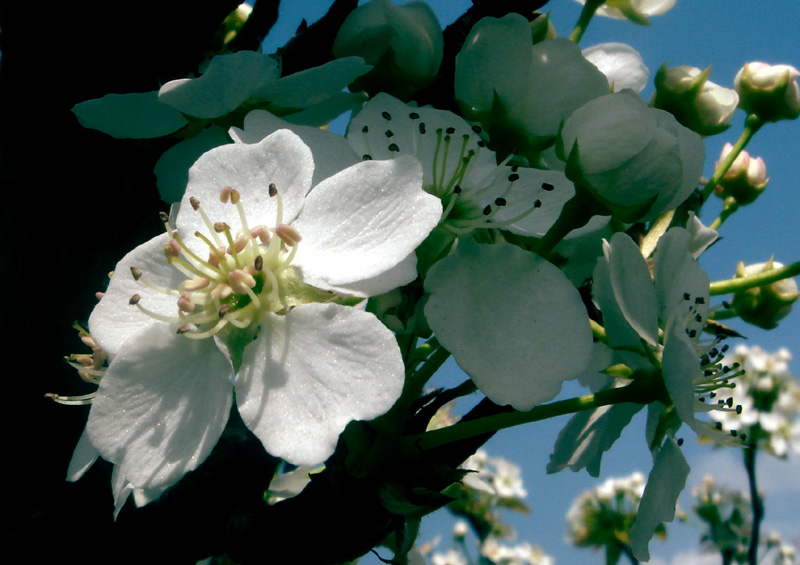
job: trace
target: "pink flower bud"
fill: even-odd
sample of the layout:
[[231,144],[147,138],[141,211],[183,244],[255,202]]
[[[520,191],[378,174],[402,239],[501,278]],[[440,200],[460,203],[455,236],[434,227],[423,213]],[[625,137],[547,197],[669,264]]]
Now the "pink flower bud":
[[[766,174],[766,166],[762,158],[754,158],[746,151],[742,151],[736,158],[731,166],[721,179],[715,192],[720,198],[734,197],[738,205],[745,205],[753,202],[765,189],[769,180]],[[726,143],[720,155],[720,162],[725,159],[732,149],[731,143]]]

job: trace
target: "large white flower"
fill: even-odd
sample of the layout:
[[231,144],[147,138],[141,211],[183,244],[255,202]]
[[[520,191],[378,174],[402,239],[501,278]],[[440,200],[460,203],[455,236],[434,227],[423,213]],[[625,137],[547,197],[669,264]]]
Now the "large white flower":
[[407,257],[437,223],[441,213],[439,201],[421,190],[421,169],[412,158],[383,162],[358,163],[311,188],[314,163],[309,148],[293,133],[280,130],[254,145],[231,144],[206,153],[191,169],[188,190],[169,232],[134,249],[118,263],[108,289],[89,319],[91,335],[111,359],[90,411],[87,433],[91,445],[117,468],[133,490],[169,487],[206,458],[224,429],[234,397],[244,421],[271,453],[298,465],[320,463],[333,452],[339,434],[351,420],[373,418],[387,411],[401,392],[404,368],[394,337],[371,313],[342,305],[334,292],[358,296],[387,291],[417,276]]

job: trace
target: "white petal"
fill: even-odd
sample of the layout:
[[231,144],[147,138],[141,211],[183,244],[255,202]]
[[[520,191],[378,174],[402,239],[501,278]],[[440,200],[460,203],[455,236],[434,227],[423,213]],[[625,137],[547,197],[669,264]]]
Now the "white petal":
[[279,75],[278,62],[269,56],[250,51],[242,51],[214,57],[203,75],[197,78],[173,80],[162,86],[159,92],[159,100],[175,108],[188,115],[208,119],[219,117],[229,113],[236,109],[254,94],[262,84],[271,82],[277,79]]
[[322,280],[315,280],[314,285],[321,289],[336,293],[341,296],[370,297],[381,295],[409,283],[417,277],[417,262],[416,253],[412,252],[394,267],[374,277],[340,285],[331,285]]
[[[591,100],[608,93],[609,89],[608,79],[596,66],[586,60],[575,43],[565,38],[554,38],[533,45],[531,65],[525,86],[525,92],[519,103],[507,105],[509,117],[523,127],[527,136],[540,148],[550,145],[558,133],[560,124],[575,111]],[[525,80],[523,75],[518,80]]]
[[657,455],[640,503],[637,517],[631,529],[631,546],[634,556],[641,561],[648,561],[650,557],[648,546],[650,540],[659,524],[672,521],[674,518],[678,497],[683,489],[690,469],[681,451],[671,438],[667,438],[666,442]]
[[168,135],[180,129],[188,123],[180,112],[168,105],[159,102],[157,92],[146,92],[148,93],[109,94],[99,99],[89,100],[75,105],[72,110],[79,122],[84,127],[98,130],[117,138],[153,138]]
[[322,101],[340,92],[357,78],[369,71],[373,67],[365,64],[361,57],[346,57],[339,59],[335,59],[323,65],[304,70],[282,78],[263,86],[252,96],[260,101],[267,101],[281,108],[294,109],[306,108]]
[[690,212],[687,227],[691,236],[691,240],[689,250],[693,257],[696,259],[712,244],[719,239],[719,235],[717,231],[704,225],[699,219],[694,212]]
[[614,235],[606,247],[610,280],[615,299],[626,320],[637,333],[651,345],[656,346],[658,342],[658,316],[655,290],[647,264],[638,247],[629,236],[621,232]]
[[202,131],[199,135],[182,140],[164,152],[156,163],[154,170],[159,195],[164,202],[171,203],[180,202],[185,192],[188,181],[188,173],[191,167],[202,154],[216,147],[229,143],[230,141],[223,128],[211,126]]
[[268,452],[297,465],[313,465],[322,462],[333,453],[339,435],[350,421],[372,419],[386,412],[399,396],[403,385],[404,367],[394,336],[373,315],[357,309],[331,304],[309,304],[296,307],[285,316],[271,316],[265,320],[258,338],[245,349],[242,365],[236,380],[237,401],[242,418],[250,429],[260,438]]
[[615,92],[628,88],[640,93],[648,83],[649,72],[640,54],[630,46],[622,43],[604,43],[583,50],[584,57],[600,69],[608,78],[609,84],[613,85]]
[[67,481],[74,482],[81,478],[88,469],[89,469],[99,456],[99,454],[90,441],[85,429],[84,429],[77,443],[68,467],[67,476]]
[[675,316],[675,323],[693,331],[699,337],[709,313],[710,306],[709,291],[710,280],[689,250],[691,243],[691,235],[686,229],[675,227],[668,230],[659,240],[654,256],[654,276],[660,317],[663,327]]
[[681,421],[696,429],[694,413],[695,394],[693,382],[695,378],[701,376],[702,372],[697,354],[691,344],[687,341],[683,327],[674,322],[667,330],[666,342],[663,354],[663,378],[666,389]]
[[118,518],[119,512],[121,511],[134,489],[133,485],[128,481],[124,475],[120,473],[120,466],[114,466],[111,479],[112,483],[112,491],[114,499],[114,521]]
[[633,369],[651,367],[650,361],[638,353],[627,349],[632,348],[637,349],[641,347],[641,338],[638,333],[628,322],[617,301],[610,278],[608,260],[604,257],[599,257],[593,273],[592,295],[594,300],[601,309],[603,317],[603,324],[608,340],[609,346],[614,349],[615,357]]
[[232,127],[229,133],[235,142],[251,144],[258,142],[280,129],[287,129],[298,135],[311,150],[315,166],[312,183],[314,185],[351,165],[358,163],[360,160],[345,139],[341,136],[316,127],[292,124],[264,110],[254,110],[247,115],[244,120],[243,129]]
[[219,194],[224,187],[229,186],[240,192],[242,205],[246,210],[249,227],[260,225],[275,226],[277,217],[277,199],[269,196],[269,183],[275,184],[283,202],[283,214],[282,223],[290,223],[300,211],[305,196],[311,188],[314,165],[311,151],[298,136],[287,130],[279,130],[256,144],[234,144],[222,146],[203,154],[189,171],[189,181],[177,219],[177,225],[187,244],[204,256],[208,255],[208,247],[202,241],[190,235],[198,231],[208,235],[209,231],[200,214],[194,211],[189,201],[191,197],[197,198],[211,222],[226,222],[235,232],[241,225],[237,207],[220,201]]
[[[509,220],[530,209],[538,201],[541,205],[526,216],[516,221],[507,227],[508,231],[518,234],[539,237],[545,234],[559,216],[564,205],[574,194],[574,186],[562,172],[527,168],[519,168],[515,173],[520,177],[513,185],[512,189],[505,197],[507,205],[500,207],[493,218],[498,221]],[[510,172],[510,168],[506,167],[499,174],[507,177]],[[485,204],[494,205],[493,201]]]
[[429,324],[444,347],[451,351],[457,362],[472,378],[484,394],[498,404],[509,404],[519,410],[527,410],[556,396],[565,380],[576,378],[590,360],[592,339],[585,310],[577,291],[561,272],[546,260],[509,244],[479,245],[467,240],[460,240],[455,253],[432,266],[425,283],[426,291],[431,294],[424,310]]
[[[423,181],[426,187],[441,183],[440,179],[450,180],[462,166],[462,157],[471,151],[475,153],[461,187],[466,189],[482,182],[484,178],[496,169],[496,160],[493,152],[480,146],[482,140],[466,121],[452,112],[439,110],[430,107],[414,108],[385,93],[379,93],[352,119],[348,127],[347,139],[358,155],[377,160],[388,159],[403,155],[413,155],[420,159],[423,170]],[[447,135],[451,138],[448,143],[442,142]]]
[[455,97],[467,114],[475,114],[492,110],[496,95],[506,106],[513,106],[524,95],[532,57],[531,50],[532,46],[530,26],[527,20],[518,14],[509,14],[501,18],[484,17],[473,27],[456,59],[455,82]]
[[128,302],[134,294],[139,294],[142,306],[155,313],[166,316],[176,316],[178,312],[177,305],[178,296],[159,292],[144,284],[135,280],[131,272],[131,267],[137,267],[146,279],[156,285],[166,288],[176,289],[179,283],[187,278],[168,263],[163,252],[163,247],[171,238],[165,233],[137,247],[125,256],[117,265],[106,292],[89,317],[89,330],[93,338],[100,348],[113,358],[120,350],[124,342],[131,336],[144,331],[153,324],[159,323]]
[[231,366],[211,339],[194,340],[178,335],[168,324],[156,324],[128,339],[105,373],[90,412],[87,429],[90,440],[104,458],[120,466],[119,470],[135,486],[145,488],[165,487],[175,483],[187,472],[196,468],[208,456],[224,429],[232,403]]
[[370,279],[395,267],[415,249],[438,223],[442,212],[440,200],[422,190],[422,172],[418,161],[412,157],[404,156],[390,161],[366,161],[355,165],[322,182],[309,193],[302,212],[293,225],[304,238],[298,249],[294,264],[299,268],[306,282],[313,284],[317,280],[332,285],[341,285]]
[[575,472],[583,468],[593,477],[599,476],[602,455],[612,447],[634,415],[644,406],[632,403],[623,403],[611,406],[606,406],[590,411],[585,411],[575,414],[559,434],[547,467],[547,474],[555,473],[567,468]]

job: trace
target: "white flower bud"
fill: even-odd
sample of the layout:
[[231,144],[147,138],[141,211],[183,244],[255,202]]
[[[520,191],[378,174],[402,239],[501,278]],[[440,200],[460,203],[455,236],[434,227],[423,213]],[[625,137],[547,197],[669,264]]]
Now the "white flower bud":
[[708,80],[711,68],[709,67],[702,72],[699,68],[688,66],[667,67],[663,65],[655,76],[656,91],[650,105],[671,112],[681,124],[702,135],[711,135],[722,132],[729,127],[729,122],[739,102],[738,94],[734,90],[722,87]]
[[[797,284],[793,278],[786,278],[767,285],[736,292],[733,298],[732,305],[741,319],[756,326],[766,329],[771,329],[777,326],[778,322],[789,314],[795,301],[800,297]],[[753,275],[782,267],[784,265],[771,259],[767,262],[746,266],[741,261],[737,267],[735,278]]]
[[[607,0],[604,4],[599,7],[596,13],[598,15],[619,19],[627,19],[635,23],[642,25],[649,25],[648,16],[657,15],[662,15],[671,9],[675,4],[675,0]],[[585,0],[576,0],[581,4],[585,4]]]
[[598,97],[574,112],[563,125],[556,146],[559,157],[567,161],[566,176],[578,186],[586,188],[605,209],[602,213],[611,214],[623,221],[630,222],[652,219],[666,210],[673,209],[687,198],[696,186],[703,168],[704,147],[700,136],[679,124],[670,113],[648,107],[633,91],[625,90],[621,92]]
[[795,67],[787,65],[770,65],[760,62],[746,63],[743,68],[738,72],[734,80],[734,86],[740,97],[740,107],[750,114],[754,114],[767,121],[777,121],[783,119],[796,119],[800,114],[800,90],[796,81],[800,73]]
[[352,11],[343,23],[334,42],[332,50],[334,57],[360,56],[368,64],[374,66],[373,70],[359,78],[351,87],[375,94],[379,91],[385,91],[399,98],[406,100],[419,90],[426,87],[436,78],[443,55],[443,40],[441,27],[433,10],[425,2],[415,1],[398,6],[387,0],[373,0]]

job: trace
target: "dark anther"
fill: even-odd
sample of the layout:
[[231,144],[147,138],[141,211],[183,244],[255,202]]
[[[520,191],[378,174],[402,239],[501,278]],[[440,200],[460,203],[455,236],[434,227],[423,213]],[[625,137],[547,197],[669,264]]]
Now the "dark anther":
[[507,203],[506,199],[502,198],[503,197],[499,197],[495,199],[494,203],[498,206],[505,206]]
[[715,428],[718,430],[722,430],[722,423],[720,422],[716,422],[715,424]]
[[678,446],[682,446],[684,442],[684,439],[682,438],[678,438],[677,440],[677,444]]
[[388,138],[389,138],[393,137],[394,133],[390,130],[386,130],[385,132],[385,136]]
[[364,154],[363,156],[362,154],[362,160],[366,161],[368,160],[372,160],[373,158],[372,156],[368,154]]
[[491,212],[491,207],[492,206],[488,205],[483,209],[483,215],[489,215]]
[[369,129],[367,125],[363,125],[361,132],[365,134],[368,133]]
[[542,183],[541,188],[546,191],[552,191],[555,189],[554,185],[553,185],[549,183]]
[[477,134],[483,133],[481,127],[477,125],[473,125],[471,130]]
[[382,112],[382,117],[387,120],[391,120],[392,118],[390,114],[386,111]]
[[460,194],[462,191],[462,187],[461,189],[460,185],[456,184],[453,189],[453,192],[456,194]]
[[686,300],[690,300],[691,298],[691,294],[687,292],[686,291],[683,295],[683,299]]
[[275,183],[270,183],[268,189],[269,193],[268,191],[270,197],[274,197],[276,196],[278,192]]
[[705,304],[705,298],[703,297],[699,297],[695,298],[695,304]]
[[419,114],[415,112],[412,112],[409,114],[409,118],[413,120],[418,119],[419,119],[420,115]]
[[424,122],[420,122],[418,129],[419,129],[419,133],[424,135],[426,132],[426,126]]
[[517,172],[519,168],[519,166],[517,165],[512,165],[511,167],[511,171],[513,172]]
[[447,129],[446,127],[445,133],[449,134],[451,135],[455,133],[455,128],[453,127],[448,127]]
[[483,148],[487,145],[485,143],[483,140],[478,140],[476,144],[477,144],[478,147]]
[[388,150],[392,152],[399,152],[399,147],[394,143],[393,143],[388,146]]
[[519,175],[517,173],[513,173],[508,176],[508,180],[509,182],[513,182],[519,179]]
[[541,200],[537,199],[534,202],[534,208],[539,208],[543,205],[542,204]]

